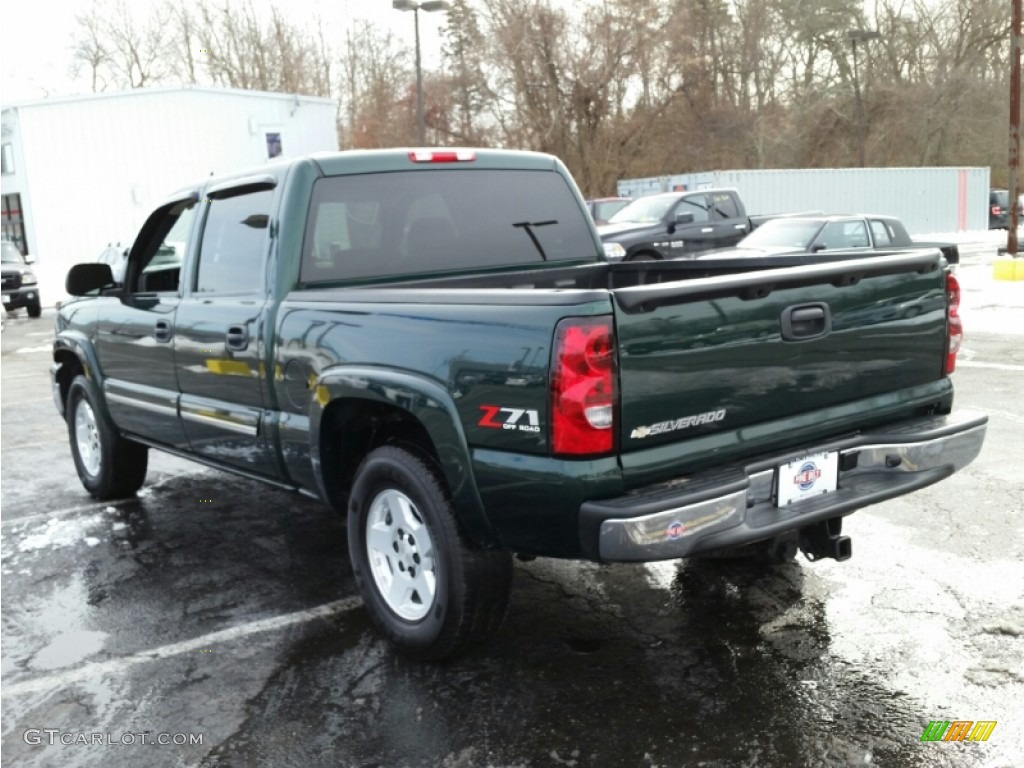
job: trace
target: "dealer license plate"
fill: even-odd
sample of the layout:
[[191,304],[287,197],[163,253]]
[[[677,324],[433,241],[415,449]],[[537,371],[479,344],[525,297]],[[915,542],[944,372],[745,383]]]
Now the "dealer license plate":
[[824,452],[811,455],[779,466],[777,473],[777,505],[783,507],[806,499],[836,491],[837,486],[838,472],[838,452]]

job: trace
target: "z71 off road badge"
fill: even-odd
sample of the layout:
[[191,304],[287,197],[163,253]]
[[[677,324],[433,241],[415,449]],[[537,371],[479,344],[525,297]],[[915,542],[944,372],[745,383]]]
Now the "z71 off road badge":
[[[495,429],[512,430],[523,432],[540,433],[538,410],[481,405],[480,409],[486,413],[478,422],[478,426]],[[526,423],[521,423],[525,415]]]

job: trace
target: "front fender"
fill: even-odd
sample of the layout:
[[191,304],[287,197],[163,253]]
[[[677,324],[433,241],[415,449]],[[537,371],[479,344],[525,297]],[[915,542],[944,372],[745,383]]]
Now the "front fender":
[[[66,329],[58,333],[54,340],[52,354],[54,362],[51,372],[54,388],[54,396],[58,410],[63,418],[67,387],[72,383],[69,378],[62,386],[59,377],[64,364],[64,359],[69,354],[74,356],[82,370],[83,374],[94,386],[99,396],[99,405],[104,411],[103,415],[109,419],[105,398],[102,397],[103,389],[102,372],[95,348],[87,334],[78,330]],[[58,397],[59,390],[64,397]]]
[[354,399],[389,405],[404,411],[422,425],[432,441],[461,523],[471,538],[479,542],[494,542],[494,532],[486,516],[473,474],[467,440],[451,396],[443,386],[432,379],[407,372],[369,366],[344,366],[330,367],[322,371],[313,388],[310,409],[310,449],[314,474],[322,497],[328,498],[323,479],[320,445],[320,435],[324,412],[331,403],[339,399]]

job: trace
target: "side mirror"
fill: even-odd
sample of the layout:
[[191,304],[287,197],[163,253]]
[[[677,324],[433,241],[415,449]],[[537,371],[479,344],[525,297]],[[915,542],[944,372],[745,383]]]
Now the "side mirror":
[[65,283],[65,288],[68,294],[75,296],[84,296],[106,287],[112,286],[115,282],[109,265],[98,263],[85,263],[74,265],[68,272]]
[[691,212],[679,212],[675,214],[674,224],[688,224],[693,223],[694,219],[694,214]]
[[823,243],[815,243],[810,250],[811,253],[817,253],[826,250],[827,246]]
[[23,256],[24,261],[27,265],[31,265],[35,263],[35,257],[30,254]]

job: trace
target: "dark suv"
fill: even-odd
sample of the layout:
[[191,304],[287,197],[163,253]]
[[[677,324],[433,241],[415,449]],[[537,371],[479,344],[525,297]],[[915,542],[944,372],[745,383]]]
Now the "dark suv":
[[12,241],[0,241],[0,258],[2,269],[2,301],[6,311],[25,307],[29,316],[35,318],[41,315],[41,304],[37,278],[17,247]]

